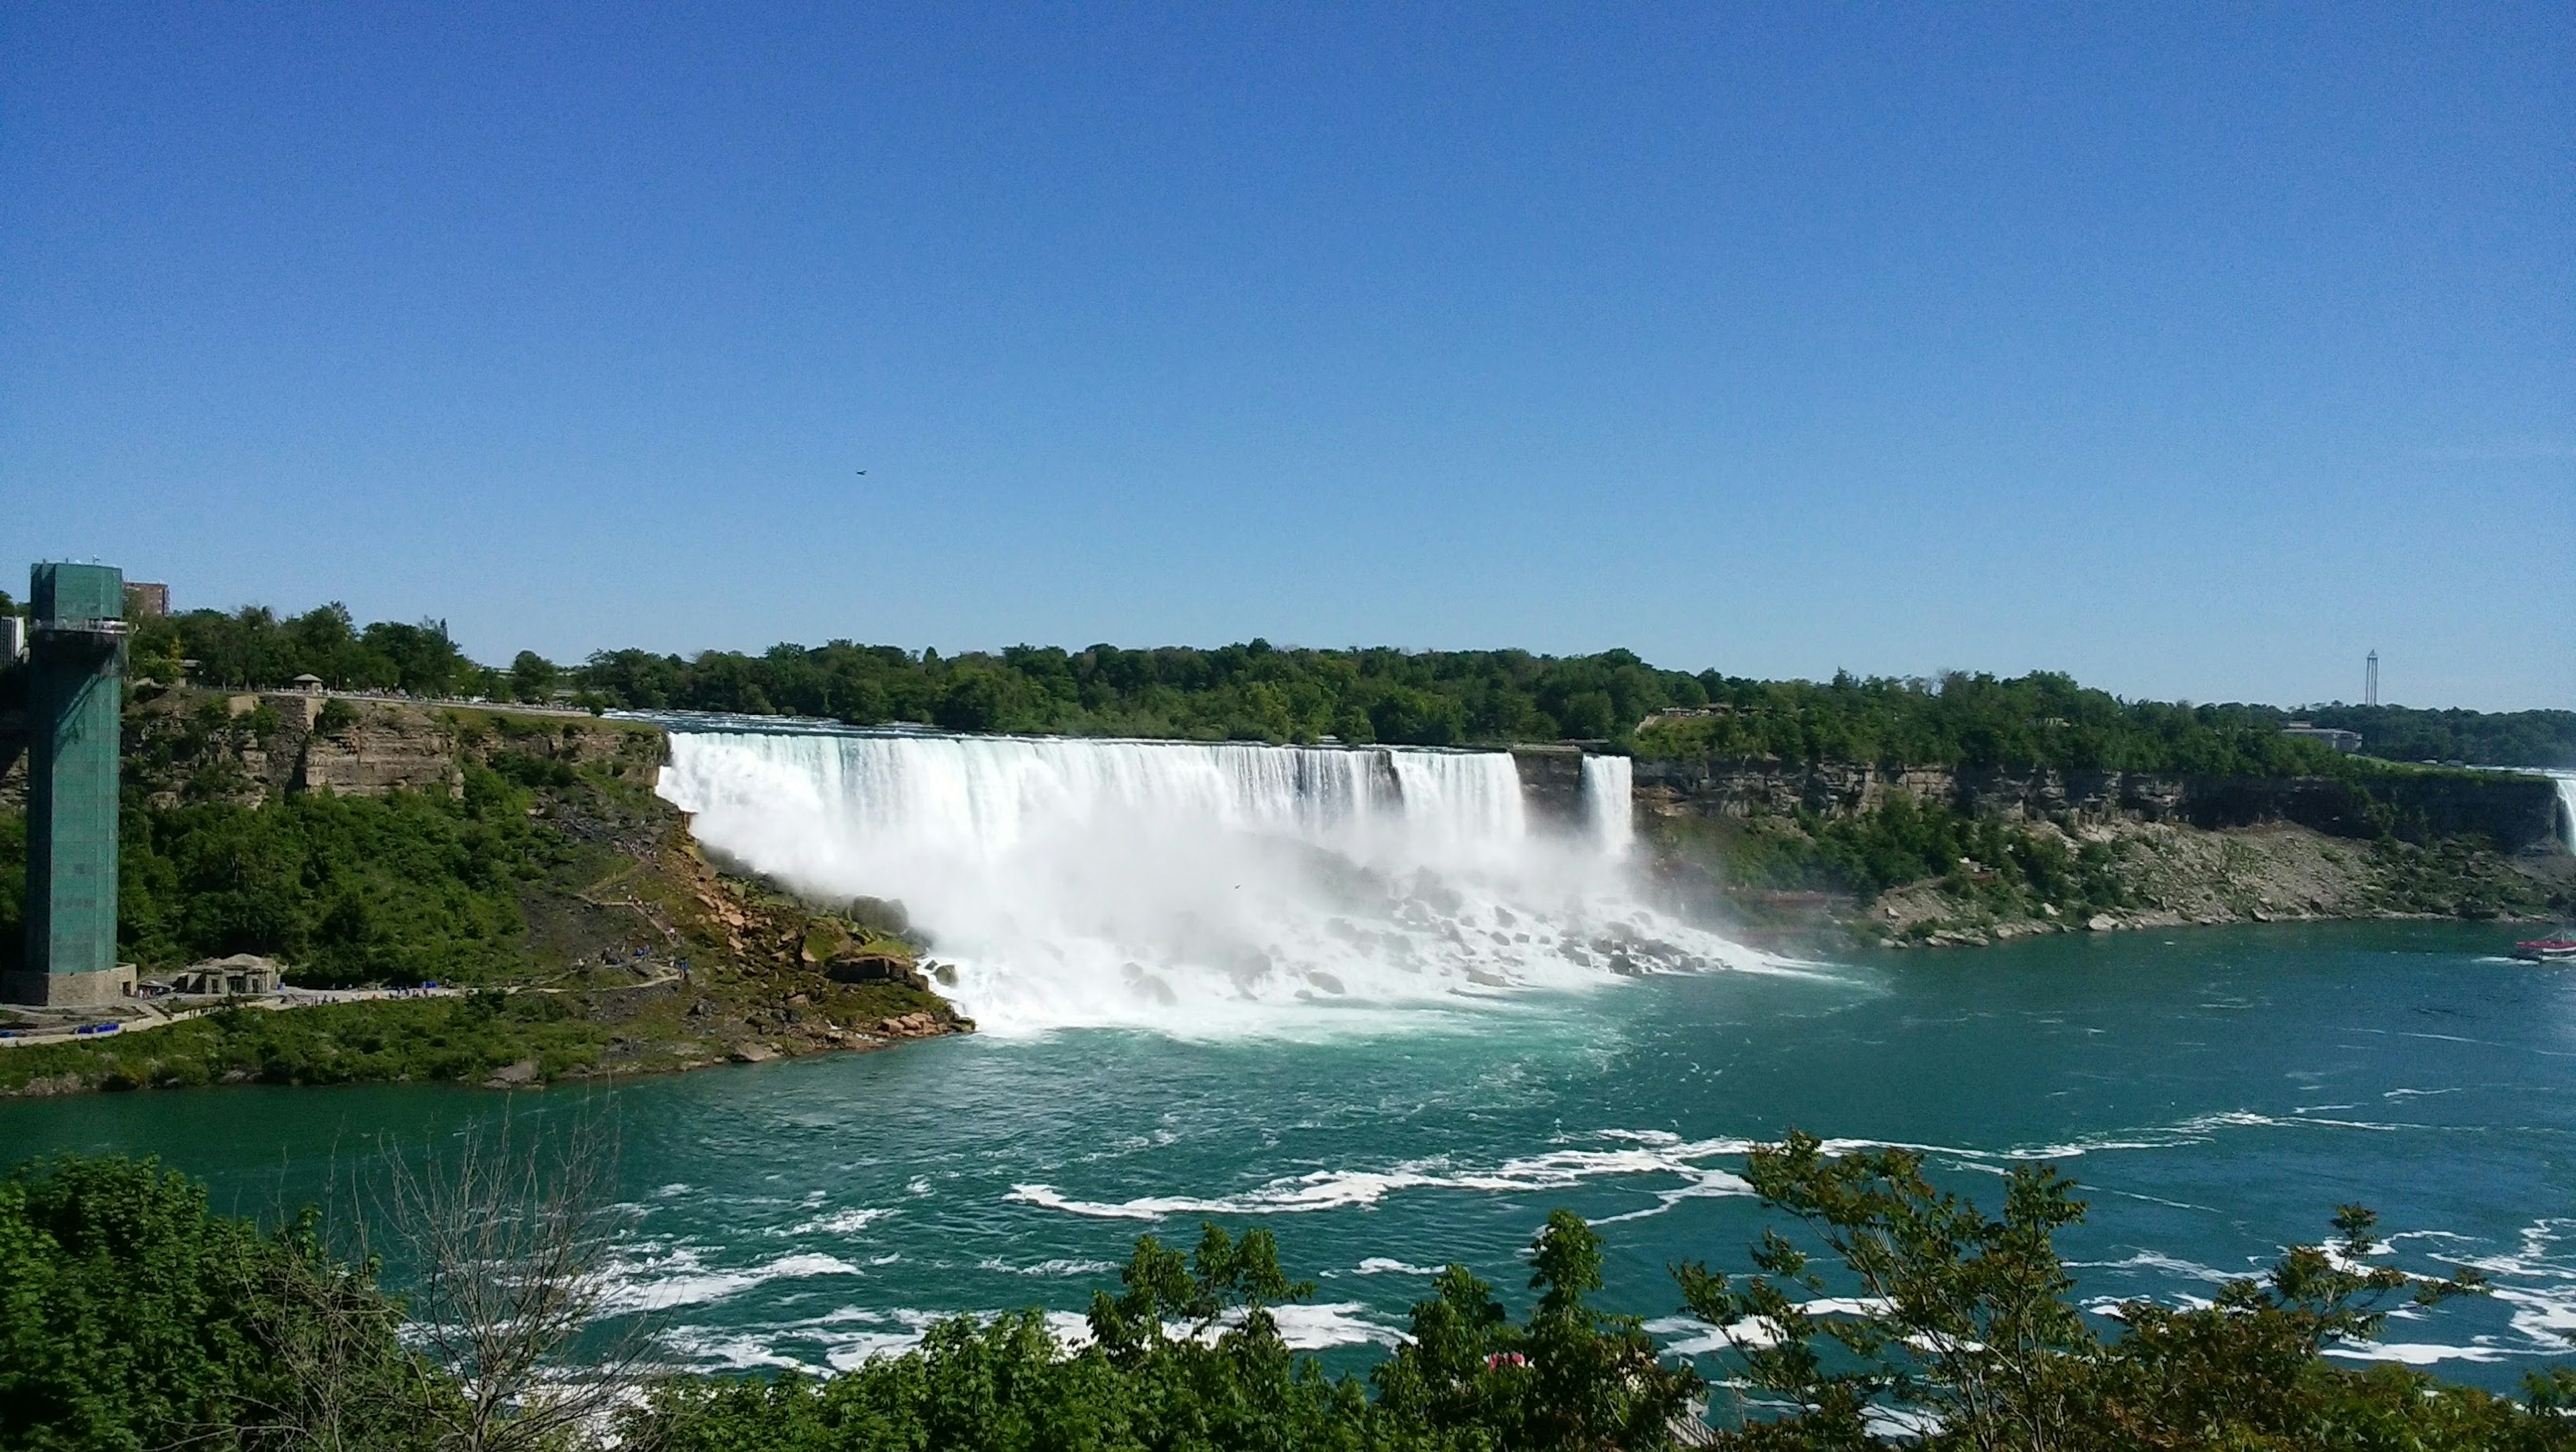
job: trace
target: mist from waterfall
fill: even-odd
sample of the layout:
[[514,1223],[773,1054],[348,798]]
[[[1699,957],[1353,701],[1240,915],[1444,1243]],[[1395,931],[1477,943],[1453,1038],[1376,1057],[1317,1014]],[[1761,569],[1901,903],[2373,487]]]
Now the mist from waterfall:
[[1653,912],[1634,895],[1624,863],[1631,835],[1626,759],[1586,758],[1580,819],[1561,827],[1533,822],[1508,753],[765,729],[696,729],[672,720],[671,758],[659,785],[712,850],[814,897],[898,899],[934,938],[933,956],[957,969],[951,996],[990,1033],[1015,1034],[1078,1026],[1131,1026],[1195,1036],[1315,1030],[1418,1021],[1422,1008],[1491,1005],[1531,989],[1590,989],[1642,972],[1774,966],[1764,956]]

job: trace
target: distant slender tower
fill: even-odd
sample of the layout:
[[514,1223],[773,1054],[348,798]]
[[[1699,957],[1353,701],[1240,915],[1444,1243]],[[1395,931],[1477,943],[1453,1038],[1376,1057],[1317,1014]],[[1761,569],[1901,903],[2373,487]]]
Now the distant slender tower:
[[2374,648],[2366,656],[2365,691],[2365,705],[2374,706],[2379,705],[2379,658]]
[[19,1003],[65,1007],[99,1006],[132,993],[132,972],[117,965],[119,766],[125,621],[122,572],[116,567],[40,562],[32,570],[27,702],[29,769],[24,961],[0,986],[0,996]]

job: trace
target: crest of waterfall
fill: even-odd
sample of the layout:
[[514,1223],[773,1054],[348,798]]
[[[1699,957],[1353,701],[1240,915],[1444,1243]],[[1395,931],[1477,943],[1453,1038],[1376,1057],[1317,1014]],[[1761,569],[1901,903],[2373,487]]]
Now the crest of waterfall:
[[1651,911],[1633,895],[1622,862],[1630,842],[1628,762],[1604,757],[1584,762],[1582,831],[1534,830],[1508,753],[792,730],[669,720],[672,746],[659,792],[693,817],[694,834],[716,852],[812,896],[897,898],[935,938],[935,956],[958,969],[951,996],[990,1033],[1121,1025],[1184,1033],[1293,1032],[1306,1025],[1398,1021],[1425,1005],[1459,1006],[1532,988],[1585,989],[1641,972],[1770,965],[1761,955]]

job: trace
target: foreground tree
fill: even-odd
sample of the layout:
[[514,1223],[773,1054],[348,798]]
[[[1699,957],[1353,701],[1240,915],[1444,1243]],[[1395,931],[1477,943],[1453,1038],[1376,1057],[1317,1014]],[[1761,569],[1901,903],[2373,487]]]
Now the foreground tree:
[[1686,1418],[1701,1381],[1689,1367],[1663,1364],[1638,1319],[1597,1312],[1584,1298],[1601,1287],[1601,1238],[1580,1217],[1562,1208],[1552,1213],[1533,1245],[1531,1287],[1542,1294],[1525,1325],[1514,1326],[1488,1285],[1454,1264],[1435,1280],[1436,1299],[1415,1306],[1410,1340],[1373,1374],[1382,1404],[1392,1419],[1432,1445],[1504,1449],[1644,1448],[1669,1445],[1675,1423]]
[[[1897,1149],[1831,1156],[1811,1136],[1755,1150],[1746,1177],[1766,1202],[1800,1219],[1831,1260],[1823,1266],[1789,1237],[1768,1231],[1752,1256],[1761,1273],[1739,1282],[1693,1263],[1675,1269],[1692,1312],[1731,1336],[1744,1421],[1720,1442],[1770,1452],[1898,1447],[2036,1452],[2064,1449],[2474,1449],[2576,1449],[2576,1420],[2560,1415],[2576,1385],[2564,1369],[2531,1378],[2524,1405],[2393,1366],[2353,1373],[2324,1359],[2327,1347],[2374,1338],[2397,1297],[2425,1306],[2483,1290],[2472,1270],[2426,1279],[2375,1262],[2375,1215],[2356,1205],[2338,1211],[2334,1242],[2293,1248],[2264,1279],[2229,1282],[2208,1307],[2183,1311],[2137,1301],[2117,1309],[2127,1333],[2103,1339],[2067,1299],[2073,1283],[2052,1245],[2055,1233],[2084,1214],[2067,1181],[2045,1165],[2014,1170],[2000,1220],[1927,1182],[1918,1154]],[[1838,1269],[1847,1295],[1832,1296],[1823,1269]],[[1778,1417],[1759,1416],[1764,1401],[1792,1408]]]
[[310,1213],[265,1236],[249,1221],[208,1215],[204,1187],[149,1160],[67,1158],[24,1167],[0,1189],[0,1446],[32,1452],[133,1452],[178,1447],[221,1449],[428,1449],[418,1413],[424,1401],[449,1394],[435,1370],[418,1364],[396,1337],[401,1307],[376,1286],[374,1265],[341,1263],[327,1253]]

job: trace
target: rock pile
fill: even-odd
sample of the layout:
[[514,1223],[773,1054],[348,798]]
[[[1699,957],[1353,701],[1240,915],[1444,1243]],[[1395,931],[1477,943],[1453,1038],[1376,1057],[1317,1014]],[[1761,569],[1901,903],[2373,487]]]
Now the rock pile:
[[884,1037],[897,1038],[932,1036],[950,1031],[950,1024],[927,1010],[879,1020],[873,1027],[872,1032]]

